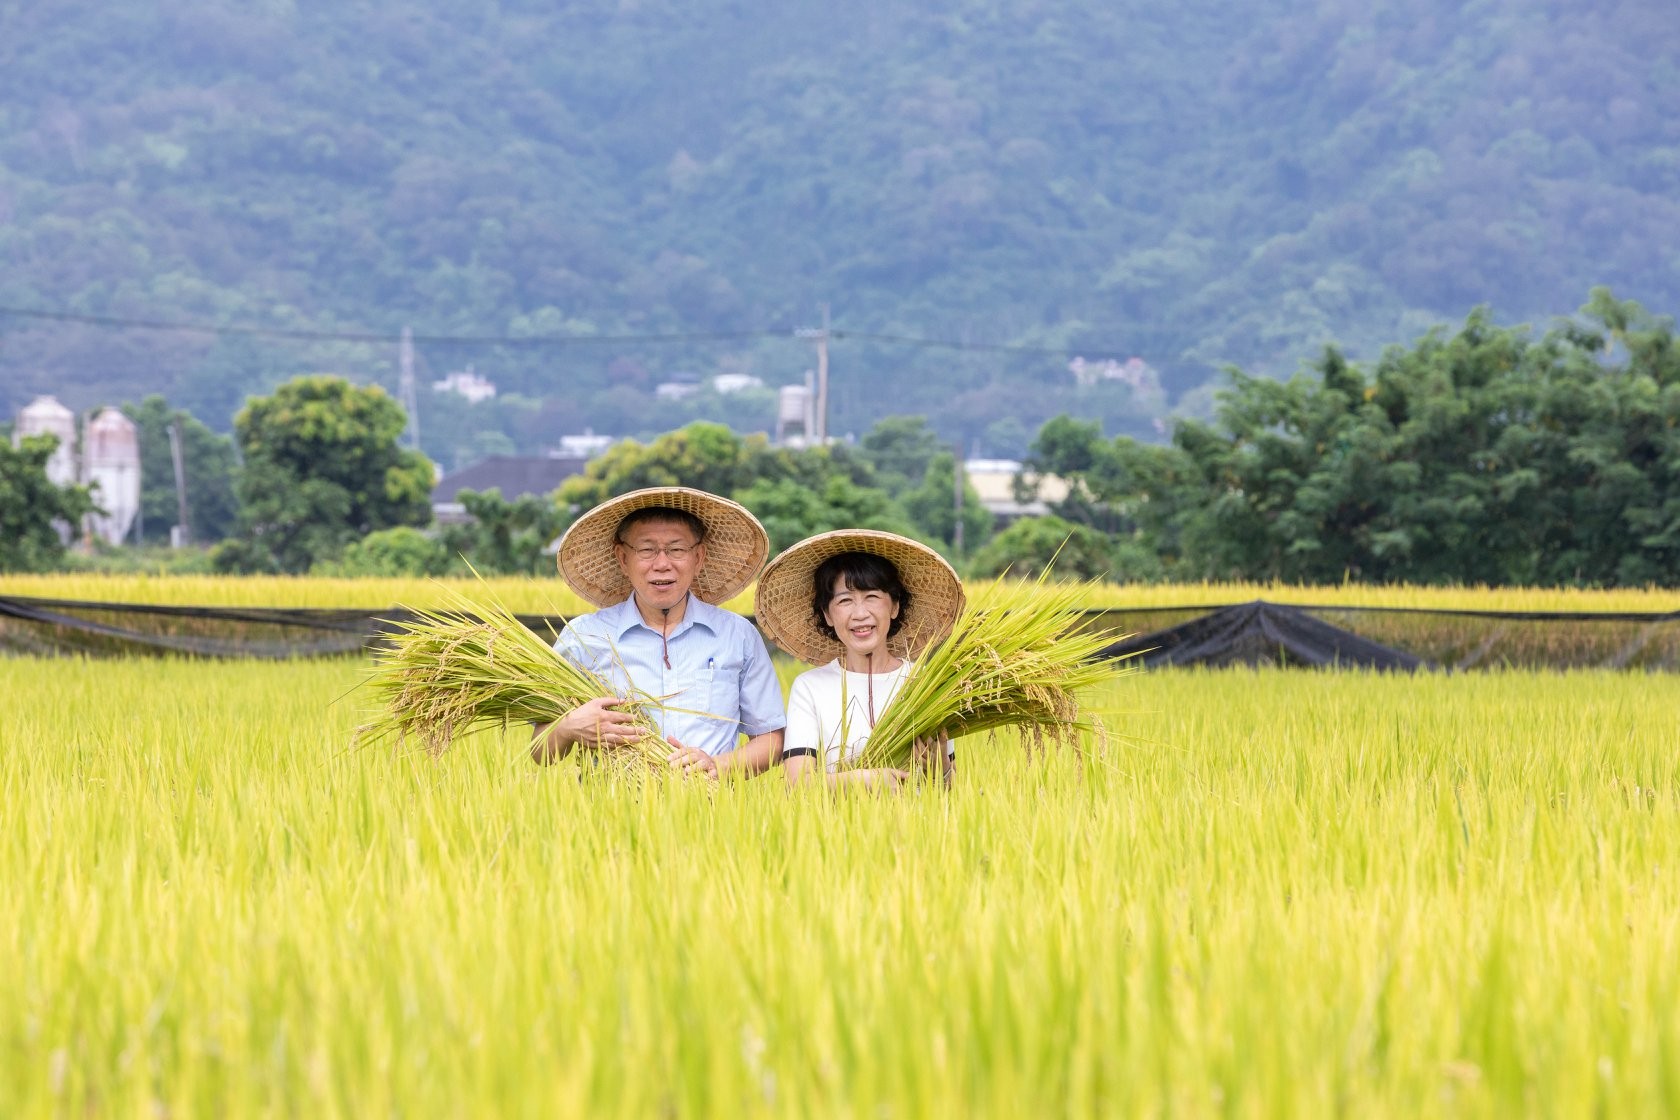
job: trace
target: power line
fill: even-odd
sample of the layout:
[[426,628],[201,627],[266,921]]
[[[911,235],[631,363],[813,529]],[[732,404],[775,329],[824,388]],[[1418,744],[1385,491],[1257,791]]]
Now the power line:
[[[296,329],[113,317],[35,309],[0,307],[0,316],[77,324],[104,328],[171,331],[218,336],[380,344],[401,343],[403,333]],[[791,333],[784,329],[755,329],[732,331],[536,336],[411,334],[413,344],[503,346],[531,348],[623,344],[673,344],[765,338],[786,338]],[[826,338],[933,349],[1046,357],[1125,358],[1137,350],[1029,346],[962,341],[849,330],[826,331]],[[794,330],[794,337],[807,337]]]
[[1084,357],[1088,359],[1121,358],[1136,354],[1135,350],[1096,350],[1085,348],[1042,347],[929,339],[919,337],[844,330],[833,330],[829,336],[834,339],[848,339],[898,345],[965,351],[1043,356]]
[[[174,331],[220,336],[261,337],[309,341],[337,341],[371,343],[399,343],[403,337],[401,333],[309,330],[124,318],[42,310],[0,307],[0,315],[111,328]],[[413,343],[516,346],[555,346],[624,343],[662,343],[723,340],[759,337],[784,337],[787,332],[778,330],[734,331],[562,336],[558,335],[519,336],[435,335],[413,334]]]

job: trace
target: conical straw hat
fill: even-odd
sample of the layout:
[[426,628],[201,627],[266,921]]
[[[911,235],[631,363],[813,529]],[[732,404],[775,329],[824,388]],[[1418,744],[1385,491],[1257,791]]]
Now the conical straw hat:
[[560,542],[556,561],[561,576],[579,596],[600,608],[622,603],[631,596],[632,586],[620,569],[613,548],[620,523],[632,512],[653,507],[669,508],[693,514],[706,526],[705,563],[695,577],[692,592],[705,603],[719,604],[737,595],[752,583],[769,552],[768,534],[752,513],[735,502],[686,486],[640,489],[611,499],[591,509],[570,526]]
[[807,664],[822,665],[844,653],[843,643],[822,631],[812,609],[815,571],[825,560],[845,552],[862,552],[881,556],[894,564],[910,597],[899,631],[888,640],[888,649],[899,657],[914,657],[947,634],[966,604],[958,575],[937,552],[918,542],[889,532],[861,529],[836,531],[813,536],[790,547],[771,561],[759,579],[755,601],[755,618],[760,628],[785,650]]

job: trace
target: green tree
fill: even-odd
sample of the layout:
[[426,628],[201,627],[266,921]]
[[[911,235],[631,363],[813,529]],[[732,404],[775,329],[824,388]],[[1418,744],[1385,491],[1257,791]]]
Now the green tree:
[[237,467],[232,439],[215,433],[185,410],[171,409],[163,397],[154,393],[138,404],[125,404],[122,409],[138,427],[142,482],[141,509],[146,541],[168,541],[170,529],[180,518],[169,432],[172,423],[180,423],[183,467],[189,519],[194,540],[209,543],[226,537],[237,529],[238,505],[235,490]]
[[770,537],[772,556],[810,535],[845,528],[877,529],[917,538],[918,534],[901,507],[883,491],[858,486],[844,477],[837,475],[829,477],[818,490],[792,479],[762,480],[732,496],[759,517]]
[[[947,547],[953,546],[957,519],[955,504],[955,456],[949,452],[940,452],[930,459],[919,485],[903,497],[902,504],[923,538],[936,541]],[[965,478],[962,514],[965,551],[971,552],[984,545],[992,533],[994,522],[993,514],[983,505],[977,492]]]
[[1433,330],[1410,348],[1393,347],[1367,372],[1330,347],[1306,372],[1282,383],[1232,372],[1214,423],[1184,422],[1167,449],[1122,438],[1106,443],[1090,427],[1064,418],[1044,427],[1032,465],[1074,478],[1080,503],[1113,519],[1179,577],[1334,582],[1347,578],[1388,582],[1586,585],[1673,583],[1680,568],[1680,365],[1671,324],[1599,289],[1579,315],[1535,339],[1527,329],[1497,327],[1486,310],[1475,311],[1455,334]]
[[894,415],[879,419],[859,442],[864,456],[874,469],[883,489],[896,496],[908,492],[921,484],[931,461],[945,449],[944,443],[928,425],[925,415],[906,416]]
[[[555,498],[570,518],[571,510],[584,510],[616,495],[651,485],[683,485],[736,500],[759,512],[754,502],[762,502],[772,516],[786,517],[786,524],[826,524],[846,510],[861,509],[860,515],[906,527],[906,516],[875,486],[875,473],[866,457],[842,446],[802,448],[772,447],[763,435],[740,436],[715,423],[694,423],[644,444],[626,440],[616,444],[581,473],[563,481]],[[880,494],[880,500],[863,495]]]
[[56,486],[49,481],[46,467],[59,441],[49,435],[24,438],[15,448],[9,440],[0,440],[0,571],[16,572],[49,571],[64,560],[65,550],[56,523],[73,526],[96,507],[87,488],[80,486]]
[[652,486],[686,486],[725,496],[754,482],[768,453],[768,443],[762,436],[742,438],[721,424],[697,423],[660,436],[646,445],[627,440],[615,444],[604,454],[590,463],[584,473],[564,480],[558,492],[558,501],[564,506],[586,509],[621,493]]
[[449,563],[458,564],[463,560],[481,574],[552,574],[553,559],[543,550],[568,524],[569,518],[550,498],[527,494],[508,502],[496,488],[483,492],[461,491],[458,498],[471,519],[467,524],[447,526],[443,531],[440,544]]
[[319,561],[337,559],[349,543],[380,529],[429,523],[433,467],[424,457],[397,444],[407,421],[400,407],[379,387],[358,388],[338,376],[318,375],[293,378],[270,397],[252,399],[236,418],[236,432],[245,459],[237,489],[241,501],[240,533],[217,551],[217,566],[223,570],[303,572]]
[[1050,516],[1020,518],[1003,530],[972,558],[970,569],[975,575],[1034,578],[1049,569],[1058,577],[1070,579],[1127,578],[1153,578],[1159,574],[1159,566],[1149,555],[1134,557],[1134,565],[1124,573],[1116,571],[1116,544],[1108,535],[1090,527]]
[[398,526],[373,532],[349,545],[338,560],[318,562],[312,570],[315,574],[338,576],[365,577],[438,576],[449,570],[450,555],[441,543],[414,526]]

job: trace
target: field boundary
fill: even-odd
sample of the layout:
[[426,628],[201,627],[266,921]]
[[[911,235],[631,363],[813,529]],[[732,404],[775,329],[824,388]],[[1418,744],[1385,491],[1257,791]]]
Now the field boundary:
[[[1680,671],[1680,612],[1478,610],[1400,606],[1300,605],[1259,599],[1222,605],[1093,608],[1086,612],[1088,627],[1115,631],[1114,656],[1137,656],[1145,665],[1276,665],[1383,669],[1598,668]],[[398,606],[375,609],[224,607],[46,598],[0,595],[0,653],[16,655],[103,657],[161,656],[280,659],[361,655],[414,613]],[[540,613],[517,616],[538,633],[559,632],[569,615]]]

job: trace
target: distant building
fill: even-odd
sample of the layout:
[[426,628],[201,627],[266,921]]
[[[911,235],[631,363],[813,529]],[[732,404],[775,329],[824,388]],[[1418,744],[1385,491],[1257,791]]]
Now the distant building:
[[94,500],[104,512],[88,516],[91,532],[113,545],[120,545],[127,537],[139,512],[141,487],[138,427],[118,409],[107,407],[86,423],[83,468],[86,482],[94,488]]
[[1133,356],[1123,363],[1111,358],[1100,362],[1088,362],[1081,357],[1076,357],[1069,362],[1068,368],[1080,386],[1089,387],[1100,381],[1117,381],[1127,386],[1140,395],[1156,394],[1161,391],[1162,385],[1159,373],[1154,367],[1139,357]]
[[714,390],[720,394],[731,394],[764,387],[764,382],[758,377],[745,374],[731,373],[714,376],[711,380],[711,384]]
[[603,453],[617,441],[617,437],[596,434],[588,427],[582,435],[562,435],[559,440],[559,452],[564,457],[580,457],[591,460]]
[[58,437],[58,445],[48,462],[46,470],[49,481],[60,487],[74,484],[78,477],[76,462],[76,421],[74,413],[52,396],[39,396],[19,412],[14,431],[13,441],[15,447],[24,437],[48,434]]
[[814,430],[815,406],[814,395],[809,385],[785,385],[778,390],[778,404],[775,434],[776,445],[798,448],[807,446],[811,442]]
[[470,364],[465,370],[451,372],[441,379],[432,383],[435,392],[451,392],[463,397],[473,404],[495,398],[497,394],[497,388],[494,383],[476,373]]
[[440,524],[462,524],[470,519],[459,499],[461,490],[481,492],[497,488],[503,498],[510,501],[526,495],[546,496],[554,491],[567,478],[584,472],[589,456],[552,453],[542,456],[492,456],[443,477],[432,491],[433,515]]
[[662,400],[678,400],[685,399],[698,393],[701,387],[699,375],[683,373],[672,375],[670,379],[656,385],[655,392],[656,397]]
[[[83,529],[115,546],[124,543],[139,514],[141,485],[138,428],[118,409],[107,407],[84,422],[81,441],[76,440],[76,415],[52,396],[40,396],[20,410],[14,430],[14,446],[27,437],[50,434],[59,441],[45,468],[48,479],[55,487],[82,483],[92,488],[94,501],[105,512],[88,516]],[[66,544],[72,539],[72,526],[60,522],[55,527]]]
[[[51,435],[57,437],[57,445],[46,465],[47,479],[55,486],[67,486],[78,482],[76,427],[75,413],[51,396],[39,396],[19,412],[13,433],[13,445],[18,446],[25,437]],[[61,542],[68,543],[72,536],[72,526],[62,521],[55,521],[53,526]]]
[[1054,475],[1037,476],[1034,482],[1032,494],[1026,501],[1017,499],[1014,492],[1015,480],[1023,475],[1024,467],[1020,461],[1005,459],[967,459],[963,465],[969,481],[980,497],[982,504],[992,513],[999,528],[1025,516],[1041,516],[1050,512],[1049,505],[1067,498],[1069,490],[1066,481]]

